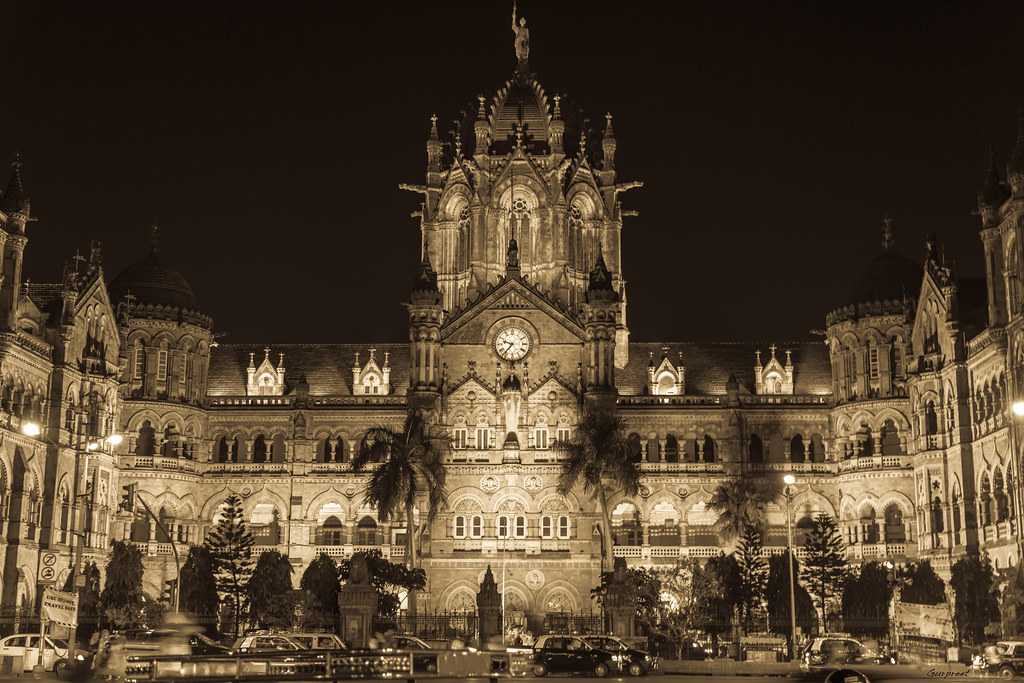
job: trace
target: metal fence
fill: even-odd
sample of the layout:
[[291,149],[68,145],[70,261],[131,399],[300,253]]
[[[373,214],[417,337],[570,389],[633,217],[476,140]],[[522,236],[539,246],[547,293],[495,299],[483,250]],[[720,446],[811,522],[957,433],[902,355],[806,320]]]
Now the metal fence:
[[585,613],[559,612],[545,614],[543,625],[543,633],[594,634],[600,634],[605,632],[604,619],[600,614]]
[[472,612],[441,612],[429,614],[418,614],[414,617],[406,615],[399,617],[395,625],[397,632],[411,634],[426,640],[449,640],[457,637],[464,640],[476,638],[479,633],[479,623],[477,615]]

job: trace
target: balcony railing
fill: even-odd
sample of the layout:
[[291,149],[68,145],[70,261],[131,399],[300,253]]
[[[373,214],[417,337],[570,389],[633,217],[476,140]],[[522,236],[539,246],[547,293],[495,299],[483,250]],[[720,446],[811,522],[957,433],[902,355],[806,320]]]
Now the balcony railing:
[[852,458],[840,461],[838,464],[839,473],[854,471],[886,469],[908,469],[912,467],[912,460],[910,456],[904,455],[891,455],[887,456],[872,456]]
[[319,545],[315,546],[315,551],[317,555],[323,554],[337,561],[344,559],[351,558],[353,554],[360,552],[379,551],[385,559],[396,557],[404,557],[404,546],[390,545],[359,545],[348,544],[344,545]]
[[[141,551],[143,555],[150,556],[173,556],[174,551],[171,543],[158,542],[154,541],[131,541],[130,544]],[[176,543],[179,556],[184,557],[188,552],[189,544],[185,543]]]
[[128,455],[119,457],[118,462],[120,468],[127,469],[151,469],[171,471],[179,471],[191,473],[197,472],[199,463],[185,458],[172,458],[157,456],[144,456]]
[[202,463],[200,468],[204,473],[213,474],[258,473],[279,473],[284,474],[288,473],[289,467],[287,463],[275,463],[265,462],[261,463],[253,462],[238,462],[236,463]]
[[849,545],[846,550],[848,559],[860,560],[863,559],[870,560],[890,557],[895,558],[902,558],[906,556],[907,550],[907,543],[893,542],[895,543],[861,543]]
[[720,462],[700,462],[688,463],[678,462],[674,463],[664,462],[641,462],[640,465],[641,472],[649,473],[660,472],[669,472],[720,473],[724,472],[724,464]]

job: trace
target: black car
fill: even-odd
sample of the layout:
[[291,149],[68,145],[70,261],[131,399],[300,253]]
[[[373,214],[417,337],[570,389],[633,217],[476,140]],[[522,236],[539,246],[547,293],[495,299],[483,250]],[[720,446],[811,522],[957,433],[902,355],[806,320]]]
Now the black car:
[[189,644],[193,655],[226,655],[231,653],[231,649],[225,645],[219,643],[202,634],[194,634],[189,639]]
[[607,676],[611,671],[618,669],[614,655],[606,650],[594,648],[579,637],[547,635],[541,637],[535,645],[532,670],[535,676],[541,677],[551,673],[588,674],[598,678]]
[[593,647],[613,654],[613,660],[617,662],[619,671],[634,676],[642,676],[657,670],[658,664],[658,658],[652,656],[647,652],[631,646],[619,638],[612,636],[583,636],[584,641]]

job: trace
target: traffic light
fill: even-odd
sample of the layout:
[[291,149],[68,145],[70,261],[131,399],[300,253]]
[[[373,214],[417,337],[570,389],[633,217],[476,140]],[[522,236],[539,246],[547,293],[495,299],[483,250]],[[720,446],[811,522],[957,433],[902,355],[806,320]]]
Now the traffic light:
[[160,598],[160,602],[164,602],[169,605],[173,605],[175,601],[175,592],[177,589],[177,580],[173,579],[165,581],[164,588]]
[[121,486],[121,500],[119,506],[119,511],[134,512],[134,484]]

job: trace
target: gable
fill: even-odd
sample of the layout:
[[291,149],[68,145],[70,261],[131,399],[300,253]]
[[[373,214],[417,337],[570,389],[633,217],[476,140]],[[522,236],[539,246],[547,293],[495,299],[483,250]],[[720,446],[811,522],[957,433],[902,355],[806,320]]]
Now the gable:
[[530,322],[540,331],[544,343],[580,343],[585,339],[584,330],[573,315],[528,283],[517,277],[508,277],[479,299],[448,318],[441,329],[441,341],[447,344],[476,344],[484,342],[487,331],[493,324],[513,311]]
[[948,300],[930,272],[926,269],[914,316],[911,338],[914,356],[938,353],[953,358],[954,342],[950,337],[945,323],[948,313]]

